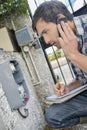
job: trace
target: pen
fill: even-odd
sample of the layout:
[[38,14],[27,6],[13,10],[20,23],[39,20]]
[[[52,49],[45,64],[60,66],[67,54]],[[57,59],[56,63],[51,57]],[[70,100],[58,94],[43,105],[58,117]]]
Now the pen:
[[60,80],[58,78],[58,88],[59,90],[61,86],[60,85]]
[[[58,78],[58,89],[59,91],[61,87],[60,83],[60,80]],[[61,96],[61,92],[59,92],[59,96]]]

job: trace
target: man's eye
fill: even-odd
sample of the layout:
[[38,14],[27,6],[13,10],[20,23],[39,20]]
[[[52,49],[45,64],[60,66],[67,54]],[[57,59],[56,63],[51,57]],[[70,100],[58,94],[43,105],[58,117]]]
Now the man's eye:
[[45,34],[49,33],[47,32],[49,31],[45,31]]
[[43,34],[47,34],[48,32],[49,31],[44,31]]

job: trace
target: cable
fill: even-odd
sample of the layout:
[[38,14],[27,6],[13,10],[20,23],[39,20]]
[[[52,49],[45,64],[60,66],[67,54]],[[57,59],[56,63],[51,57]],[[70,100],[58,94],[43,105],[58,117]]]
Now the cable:
[[27,118],[29,116],[29,112],[27,108],[22,109],[24,108],[19,108],[17,109],[19,114],[24,118]]

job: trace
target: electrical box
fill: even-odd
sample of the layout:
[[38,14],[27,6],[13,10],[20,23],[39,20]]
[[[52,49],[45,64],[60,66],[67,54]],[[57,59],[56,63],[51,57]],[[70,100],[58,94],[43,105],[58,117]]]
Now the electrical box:
[[0,63],[0,81],[2,85],[3,90],[4,90],[8,100],[9,104],[11,108],[11,109],[15,110],[13,109],[17,109],[23,106],[25,106],[29,99],[29,94],[28,87],[26,83],[22,72],[19,64],[18,61],[14,60],[10,60],[12,61],[6,61],[2,63]]
[[19,46],[22,46],[28,44],[30,42],[32,42],[32,37],[30,31],[26,25],[25,27],[24,27],[20,29],[15,31],[15,35]]

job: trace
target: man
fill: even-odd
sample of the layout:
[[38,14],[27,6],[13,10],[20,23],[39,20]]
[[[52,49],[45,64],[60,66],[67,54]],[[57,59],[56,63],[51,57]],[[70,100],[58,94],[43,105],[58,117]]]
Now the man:
[[[36,10],[32,20],[32,24],[33,30],[37,32],[38,34],[39,35],[43,37],[47,45],[48,44],[49,44],[57,46],[58,48],[62,48],[66,56],[69,60],[72,68],[76,77],[74,81],[73,81],[69,84],[65,85],[61,85],[61,87],[59,90],[57,85],[55,85],[54,90],[57,95],[62,95],[78,87],[87,83],[87,15],[80,16],[75,18],[73,18],[73,16],[68,10],[64,4],[59,1],[55,0],[51,1],[50,1],[42,3]],[[49,107],[46,111],[46,120],[49,125],[53,128],[67,128],[69,127],[77,124],[80,123],[80,117],[87,116],[87,91],[85,91],[80,94],[76,96],[68,101],[60,104],[54,104]],[[61,21],[61,22],[58,23],[58,21]]]

